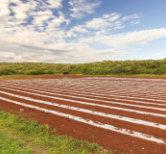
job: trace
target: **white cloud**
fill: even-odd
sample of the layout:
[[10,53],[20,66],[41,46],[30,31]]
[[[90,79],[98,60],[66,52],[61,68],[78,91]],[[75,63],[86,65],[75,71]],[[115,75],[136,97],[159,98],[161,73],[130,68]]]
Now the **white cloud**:
[[71,8],[71,17],[76,18],[80,18],[87,14],[91,14],[94,13],[96,8],[100,6],[101,2],[100,0],[92,0],[94,1],[86,0],[70,0],[69,3],[69,4]]
[[61,8],[62,6],[62,0],[47,0],[50,7],[53,8]]
[[[24,2],[20,0],[1,0],[0,3],[0,18],[6,19],[6,23],[2,23],[1,21],[0,25],[4,27],[11,25],[12,28],[16,27],[18,23],[20,27],[22,23],[26,23],[31,17],[33,24],[32,24],[36,29],[36,27],[40,27],[43,26],[44,22],[48,22],[50,20],[56,20],[57,18],[59,25],[55,25],[58,26],[64,22],[64,16],[61,13],[58,17],[54,16],[51,10],[52,9],[59,9],[62,7],[61,0],[56,0],[38,1],[28,1]],[[62,23],[58,20],[62,19]],[[61,17],[63,16],[63,18]],[[14,24],[14,27],[13,26]]]
[[[87,0],[72,0],[70,1],[72,16],[74,18],[67,18],[63,11],[62,0],[37,0],[24,2],[20,0],[0,0],[0,61],[9,61],[16,62],[14,61],[53,62],[87,62],[107,59],[114,55],[124,54],[128,51],[128,47],[133,44],[147,43],[154,40],[166,37],[166,28],[146,30],[124,33],[115,34],[115,28],[119,30],[123,28],[140,22],[140,14],[133,14],[125,16],[119,13],[111,13],[105,14],[99,17],[93,18],[81,24],[72,25],[72,21],[76,18],[84,16],[86,14],[90,14],[102,3],[98,0],[91,1]],[[75,8],[78,4],[79,8]]]
[[95,18],[91,20],[86,22],[85,27],[93,30],[107,29],[107,32],[110,28],[110,30],[115,29],[120,29],[124,28],[126,23],[129,24],[129,23],[132,24],[134,23],[135,25],[137,21],[137,25],[139,23],[140,19],[141,16],[138,14],[133,14],[125,16],[122,16],[120,13],[114,12],[115,13],[105,14],[102,16],[98,18]]
[[8,6],[9,2],[4,0],[2,0],[0,3],[0,17],[2,17],[8,15],[9,15],[10,11],[9,12]]
[[53,18],[53,16],[52,11],[48,10],[44,11],[42,11],[35,13],[34,12],[33,19],[34,17],[33,21],[33,25],[38,26],[42,26],[44,23],[45,22],[52,18]]
[[135,45],[151,42],[151,41],[163,38],[166,38],[166,28],[160,28],[158,29],[154,29],[144,30],[132,32],[125,33],[112,35],[108,36],[109,35],[97,36],[95,40],[97,42],[102,42],[104,44],[110,45],[116,47],[124,46]]
[[119,30],[125,28],[126,25],[132,25],[137,23],[138,25],[141,17],[137,14],[134,14],[126,16],[122,16],[120,13],[114,12],[115,13],[105,14],[100,17],[96,18],[92,18],[92,19],[87,21],[81,25],[77,25],[71,28],[69,32],[68,30],[68,36],[71,37],[75,37],[80,34],[87,37],[87,35],[90,35],[94,37],[94,35],[109,34],[113,31],[115,30]]
[[74,32],[82,33],[86,33],[87,32],[86,28],[82,27],[84,26],[78,25],[80,26],[76,26],[71,30]]
[[11,5],[9,4],[14,3],[14,5],[12,6],[10,6],[10,8],[12,11],[13,14],[14,12],[14,18],[15,16],[16,20],[25,20],[27,18],[27,14],[28,14],[33,10],[34,10],[37,5],[38,4],[34,1],[28,1],[27,3],[23,3],[23,2],[18,0],[16,1],[10,0],[8,5]]
[[[95,37],[89,37],[75,40],[75,41],[67,43],[63,38],[65,37],[65,32],[61,30],[61,33],[57,32],[57,36],[55,33],[47,35],[46,33],[40,33],[40,34],[32,32],[22,33],[19,35],[14,36],[12,35],[6,39],[0,40],[1,44],[0,45],[0,50],[1,54],[0,57],[0,61],[21,61],[46,62],[65,63],[63,62],[73,63],[84,62],[97,61],[106,59],[108,60],[113,56],[118,58],[123,55],[130,51],[128,47],[132,44],[134,45],[144,43],[148,43],[153,40],[156,40],[162,38],[166,38],[166,28],[161,29],[157,29],[140,31],[121,34],[118,35],[116,34],[108,36],[104,35],[100,35]],[[104,46],[107,45],[110,46],[106,49],[97,50],[91,47],[90,44],[96,45],[100,44]],[[50,43],[46,44],[43,42],[47,41]],[[4,56],[6,52],[8,55]],[[18,45],[18,43],[19,42],[22,44]]]
[[85,27],[88,28],[96,30],[103,28],[111,27],[115,26],[117,20],[118,22],[121,16],[119,13],[112,13],[110,14],[106,14],[99,18],[95,18],[87,22],[86,23]]

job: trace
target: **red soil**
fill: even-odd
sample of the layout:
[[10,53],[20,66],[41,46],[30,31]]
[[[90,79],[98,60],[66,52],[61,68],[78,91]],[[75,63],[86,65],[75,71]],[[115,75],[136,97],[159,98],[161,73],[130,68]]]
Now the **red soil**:
[[[146,109],[142,107],[142,109],[135,107],[131,107],[123,105],[117,105],[119,104],[112,105],[102,102],[102,100],[111,100],[115,102],[120,102],[126,104],[140,104],[132,102],[135,98],[129,100],[125,102],[124,100],[120,101],[115,101],[114,98],[105,99],[101,99],[101,101],[94,101],[88,100],[81,98],[73,98],[69,96],[61,96],[63,98],[67,98],[72,100],[70,101],[65,101],[26,93],[26,91],[35,93],[47,95],[45,91],[54,91],[55,94],[50,96],[55,96],[60,97],[55,93],[58,88],[62,90],[62,92],[57,92],[57,93],[66,94],[73,96],[77,96],[66,90],[71,89],[81,91],[87,93],[91,90],[95,93],[96,91],[92,89],[98,86],[101,90],[101,94],[105,94],[104,86],[108,86],[108,89],[117,90],[117,94],[124,87],[128,86],[128,90],[137,90],[143,93],[146,97],[141,101],[153,103],[159,103],[157,102],[147,100],[151,97],[152,93],[156,99],[160,99],[160,95],[162,92],[163,98],[161,99],[165,100],[164,106],[166,102],[164,92],[166,89],[166,81],[159,82],[151,81],[149,79],[148,83],[144,81],[139,82],[134,79],[133,81],[122,80],[116,79],[116,82],[111,80],[103,79],[104,81],[103,88],[100,79],[95,79],[91,78],[90,80],[85,78],[72,78],[68,79],[64,78],[56,78],[56,81],[51,80],[55,78],[50,78],[47,76],[49,80],[42,80],[40,77],[40,80],[18,80],[0,81],[0,85],[2,85],[0,89],[0,97],[5,98],[27,104],[33,105],[47,109],[53,110],[81,117],[87,119],[89,119],[95,122],[97,121],[105,124],[109,124],[119,128],[123,128],[134,131],[151,135],[157,138],[164,139],[162,140],[166,141],[166,130],[138,124],[136,124],[129,122],[100,116],[62,108],[43,104],[39,104],[35,102],[16,97],[1,93],[1,91],[37,99],[70,106],[77,107],[84,109],[117,115],[125,116],[133,118],[145,120],[151,122],[155,122],[161,124],[166,125],[166,118],[140,114],[136,113],[132,113],[127,111],[122,111],[114,109],[104,108],[96,106],[85,105],[85,104],[74,103],[74,100],[78,100],[87,102],[91,103],[107,105],[136,110],[147,112],[158,113],[166,115],[166,111],[160,111],[152,109]],[[41,124],[48,124],[52,129],[56,129],[57,133],[71,136],[76,138],[85,140],[97,143],[105,147],[105,148],[117,150],[126,153],[137,154],[165,154],[166,150],[166,143],[162,144],[138,138],[108,130],[85,124],[70,119],[57,116],[47,113],[13,104],[6,101],[0,99],[0,109],[8,111],[15,114],[18,114],[27,118],[38,120]],[[37,92],[30,90],[26,90],[23,87],[38,89],[44,92]],[[10,88],[11,87],[15,89],[21,90],[25,90],[25,91],[16,91],[12,89],[11,90],[3,88],[5,85]],[[148,89],[151,93],[142,90],[140,83]],[[158,93],[154,92],[156,84],[162,88],[156,87]],[[155,107],[159,107],[155,105],[145,105],[143,106]],[[131,96],[126,89],[125,94],[127,96]],[[87,98],[94,98],[96,97],[90,94]],[[132,86],[133,82],[135,82],[135,87]],[[109,90],[110,94],[114,94]],[[165,106],[161,107],[166,109],[166,106]],[[89,89],[85,90],[86,86]],[[48,89],[44,89],[45,86]],[[141,97],[145,97],[142,94]],[[125,86],[123,82],[125,81]]]

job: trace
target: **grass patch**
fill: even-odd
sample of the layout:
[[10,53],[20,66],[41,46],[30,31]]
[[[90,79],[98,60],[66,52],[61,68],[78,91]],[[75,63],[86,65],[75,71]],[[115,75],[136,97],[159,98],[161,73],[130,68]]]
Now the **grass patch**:
[[0,75],[30,75],[51,74],[62,74],[66,72],[70,74],[74,74],[93,75],[118,75],[116,76],[123,75],[140,75],[138,74],[145,75],[166,75],[166,59],[161,59],[163,60],[150,60],[130,61],[106,61],[93,63],[79,64],[57,64],[37,63],[0,63]]
[[27,146],[20,141],[16,140],[13,138],[9,137],[3,129],[0,129],[0,153],[3,154],[31,154],[32,152],[32,150],[30,148],[26,147]]
[[3,154],[28,154],[37,153],[44,154],[42,153],[51,154],[92,154],[90,153],[97,154],[109,154],[113,152],[109,151],[108,151],[104,149],[100,146],[99,145],[87,142],[74,139],[70,137],[60,135],[52,134],[51,131],[47,125],[41,125],[37,122],[35,121],[31,121],[15,115],[10,114],[0,110],[0,153]]

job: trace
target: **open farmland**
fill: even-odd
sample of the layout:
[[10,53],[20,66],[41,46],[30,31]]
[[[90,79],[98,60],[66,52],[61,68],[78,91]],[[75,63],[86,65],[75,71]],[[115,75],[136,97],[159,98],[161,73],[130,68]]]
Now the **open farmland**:
[[107,148],[115,149],[127,153],[157,153],[164,154],[166,150],[166,79],[146,79],[99,77],[87,77],[85,78],[59,78],[51,79],[3,80],[0,81],[0,108],[15,113],[20,114],[26,117],[33,118],[44,124],[48,124],[51,128],[55,128],[59,134],[64,134],[85,140],[98,143]]

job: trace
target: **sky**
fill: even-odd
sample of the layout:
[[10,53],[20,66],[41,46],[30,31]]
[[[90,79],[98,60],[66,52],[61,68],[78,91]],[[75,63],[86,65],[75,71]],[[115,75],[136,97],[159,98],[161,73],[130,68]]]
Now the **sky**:
[[35,62],[58,63],[82,63],[109,60],[130,60],[153,59],[161,59],[166,58],[166,12],[165,8],[166,4],[166,0],[0,0],[0,62]]

